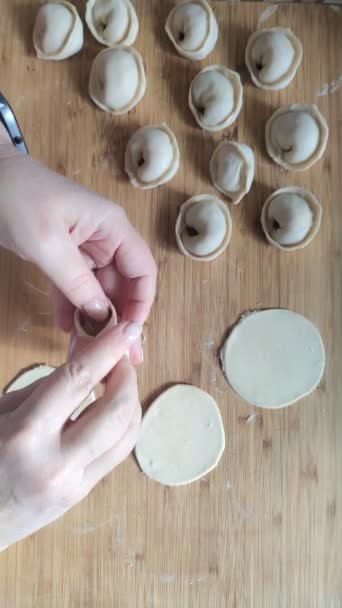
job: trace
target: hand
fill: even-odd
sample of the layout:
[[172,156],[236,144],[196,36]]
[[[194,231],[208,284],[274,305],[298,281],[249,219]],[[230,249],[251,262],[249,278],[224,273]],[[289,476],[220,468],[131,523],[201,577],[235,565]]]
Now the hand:
[[[61,516],[90,492],[97,482],[128,456],[136,442],[141,415],[135,370],[124,354],[132,343],[138,338],[141,328],[135,324],[122,323],[116,327],[92,341],[86,349],[72,356],[71,360],[48,377],[24,389],[4,395],[0,402],[0,550],[31,534]],[[70,416],[91,391],[105,377],[103,395],[96,401],[73,423],[69,420]]]
[[121,207],[52,172],[32,159],[18,152],[7,141],[7,137],[0,128],[0,244],[27,260],[35,263],[46,273],[54,285],[54,301],[57,322],[62,329],[69,332],[73,325],[73,306],[82,309],[95,319],[102,320],[107,315],[107,296],[111,299],[122,319],[143,324],[149,313],[155,295],[156,275],[156,265],[147,245],[131,225]]

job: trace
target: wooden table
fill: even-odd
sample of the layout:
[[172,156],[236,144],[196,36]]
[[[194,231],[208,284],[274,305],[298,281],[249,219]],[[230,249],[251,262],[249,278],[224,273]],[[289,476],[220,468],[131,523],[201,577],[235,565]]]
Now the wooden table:
[[[338,52],[341,23],[339,15],[326,6],[281,5],[268,19],[264,4],[215,3],[221,38],[215,52],[203,63],[193,63],[177,57],[162,28],[171,3],[162,0],[136,1],[141,28],[137,46],[146,61],[148,84],[146,97],[131,114],[115,119],[96,108],[86,95],[90,65],[100,47],[87,31],[84,50],[70,60],[59,63],[38,61],[32,52],[31,31],[38,2],[13,0],[0,7],[0,88],[15,107],[32,154],[57,171],[123,204],[130,218],[150,244],[159,266],[159,291],[147,328],[146,361],[139,375],[144,407],[164,388],[175,382],[193,383],[210,392],[217,399],[224,421],[228,446],[217,469],[201,481],[179,489],[163,487],[142,476],[133,457],[104,479],[87,499],[59,521],[0,555],[0,608],[341,608],[342,408],[341,188],[341,92],[335,91],[342,60]],[[224,381],[216,354],[228,329],[246,309],[285,306],[305,315],[320,327],[327,351],[327,370],[318,391],[295,406],[278,411],[257,410],[237,398]],[[225,135],[251,145],[256,153],[256,178],[251,191],[240,206],[232,209],[233,235],[229,248],[216,262],[196,265],[181,255],[175,246],[174,227],[179,205],[194,193],[213,192],[208,173],[208,162],[213,148]],[[58,366],[65,359],[66,339],[54,326],[46,282],[38,270],[2,250],[0,260],[1,285],[0,302],[0,382],[3,386],[21,368],[38,361]],[[303,174],[288,174],[269,161],[264,148],[264,122],[278,106],[292,102],[316,103],[326,117],[331,129],[328,148],[322,161]],[[261,207],[271,191],[290,184],[305,186],[316,194],[324,209],[322,227],[314,242],[302,252],[283,254],[267,245],[258,226]],[[258,24],[291,26],[303,42],[304,58],[294,83],[282,92],[264,92],[252,86],[243,63],[246,41]],[[220,62],[240,71],[245,87],[244,108],[235,126],[215,136],[201,133],[187,107],[188,84],[203,65]],[[174,181],[153,191],[139,192],[130,186],[122,166],[126,141],[138,126],[164,121],[175,131],[181,148],[182,165]]]

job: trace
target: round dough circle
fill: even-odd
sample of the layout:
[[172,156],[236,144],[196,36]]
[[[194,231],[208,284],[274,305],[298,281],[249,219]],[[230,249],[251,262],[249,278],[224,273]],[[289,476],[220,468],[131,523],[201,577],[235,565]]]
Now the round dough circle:
[[95,58],[91,69],[89,83],[89,93],[93,101],[103,110],[111,113],[117,115],[128,113],[131,109],[137,105],[144,95],[146,90],[146,78],[143,60],[141,56],[135,48],[119,45],[101,51]]
[[234,204],[238,204],[250,189],[254,178],[254,172],[255,166],[253,150],[247,144],[241,144],[228,140],[223,140],[214,151],[210,161],[210,169],[211,179],[214,187],[225,195]]
[[113,45],[122,44],[129,46],[135,42],[139,28],[138,18],[134,7],[130,0],[87,0],[85,18],[89,29],[97,41],[106,46],[112,47]]
[[169,486],[178,486],[190,483],[199,479],[217,466],[225,447],[225,435],[222,419],[216,402],[208,393],[194,386],[179,384],[162,393],[153,403],[143,418],[135,452],[139,464],[143,472],[152,479]]
[[182,56],[194,60],[201,60],[208,56],[215,46],[218,38],[218,25],[214,14],[210,6],[206,0],[184,0],[172,9],[167,19],[165,27],[166,32],[177,51]]
[[223,129],[231,125],[237,118],[241,110],[243,101],[243,90],[240,77],[238,73],[218,64],[205,68],[195,76],[190,86],[189,93],[189,106],[199,126],[208,131],[215,132]]
[[278,164],[288,170],[297,171],[302,171],[307,169],[323,156],[327,143],[329,130],[328,126],[324,118],[315,105],[293,104],[279,109],[271,116],[266,125],[266,129],[265,134],[267,151],[270,157]]
[[71,3],[65,0],[55,0],[57,1],[41,5],[36,17],[33,33],[33,42],[38,58],[46,60],[63,60],[79,52],[83,45],[83,25],[76,9]]
[[309,394],[317,387],[323,375],[325,364],[325,350],[319,331],[311,322],[304,317],[291,311],[282,309],[272,309],[245,315],[231,332],[223,347],[221,355],[223,370],[229,383],[240,398],[255,406],[270,409],[281,408],[292,404]]
[[253,83],[260,88],[268,90],[279,90],[288,86],[295,76],[302,59],[302,44],[289,28],[275,27],[267,29],[259,30],[251,35],[248,41],[245,54],[245,61]]
[[[220,199],[208,194],[193,196],[181,206],[176,222],[175,231],[177,244],[181,252],[185,255],[196,261],[208,262],[218,257],[226,248],[230,242],[232,231],[232,223],[230,213],[228,207]],[[194,232],[198,234],[191,234]]]
[[319,202],[312,193],[302,188],[293,186],[293,187],[282,188],[273,193],[266,201],[262,209],[261,219],[262,228],[269,243],[275,247],[285,251],[293,251],[303,248],[310,243],[317,233],[320,227],[322,215],[322,208]]
[[125,170],[129,177],[130,181],[134,187],[142,189],[150,189],[156,187],[169,181],[173,178],[179,169],[180,155],[177,140],[174,134],[164,122],[163,124],[152,126],[148,126],[138,129],[132,136],[127,145],[125,153]]

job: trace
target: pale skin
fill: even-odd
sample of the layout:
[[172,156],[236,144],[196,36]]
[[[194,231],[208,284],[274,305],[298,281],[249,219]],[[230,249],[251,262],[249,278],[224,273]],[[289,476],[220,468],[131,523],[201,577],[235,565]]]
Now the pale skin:
[[[70,332],[73,327],[73,313],[75,306],[98,320],[106,317],[109,298],[113,302],[121,319],[119,325],[88,343],[76,344],[73,337],[67,362],[47,378],[19,391],[3,396],[0,400],[0,551],[58,518],[87,495],[98,482],[129,455],[136,442],[141,413],[137,384],[136,368],[143,360],[141,333],[154,299],[157,273],[155,263],[147,245],[131,225],[122,209],[113,203],[50,171],[40,164],[16,151],[10,143],[6,132],[0,122],[0,244],[24,259],[34,263],[48,276],[51,282],[56,322],[63,330]],[[102,381],[103,395],[72,424],[69,420],[70,416],[89,393]]]

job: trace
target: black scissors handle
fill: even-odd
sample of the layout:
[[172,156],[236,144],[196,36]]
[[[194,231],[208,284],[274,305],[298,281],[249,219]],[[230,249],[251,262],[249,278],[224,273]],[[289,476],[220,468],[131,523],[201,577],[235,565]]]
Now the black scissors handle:
[[14,146],[18,149],[26,154],[30,153],[29,152],[22,133],[13,111],[10,105],[2,94],[0,92],[0,121],[6,129],[9,135]]

